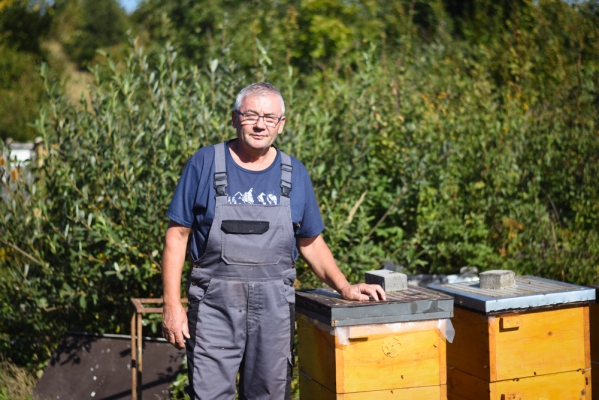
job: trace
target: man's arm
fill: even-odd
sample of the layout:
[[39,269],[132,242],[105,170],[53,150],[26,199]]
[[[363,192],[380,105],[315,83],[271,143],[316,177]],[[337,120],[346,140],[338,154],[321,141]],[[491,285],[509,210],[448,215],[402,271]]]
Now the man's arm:
[[300,253],[308,263],[319,279],[339,292],[345,300],[369,300],[369,296],[376,300],[386,300],[385,291],[378,285],[360,284],[350,285],[338,267],[329,248],[320,235],[312,238],[297,238],[297,245]]
[[180,296],[182,271],[184,265],[187,243],[190,229],[171,220],[167,229],[162,261],[163,299],[164,303],[163,310],[163,320],[162,324],[163,336],[172,344],[179,349],[185,348],[183,337],[190,339],[186,312],[181,302]]

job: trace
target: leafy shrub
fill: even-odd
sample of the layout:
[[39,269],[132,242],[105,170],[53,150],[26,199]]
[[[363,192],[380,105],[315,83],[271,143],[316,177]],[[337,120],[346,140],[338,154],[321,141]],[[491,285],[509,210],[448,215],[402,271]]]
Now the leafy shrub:
[[[562,50],[556,35],[554,50],[561,51],[562,60],[549,77],[544,71],[538,47],[521,47],[514,36],[506,35],[505,65],[498,68],[499,46],[477,45],[439,33],[429,43],[407,34],[393,55],[374,46],[339,59],[306,76],[292,67],[273,64],[264,46],[249,79],[231,53],[192,66],[169,47],[149,57],[136,48],[119,67],[110,60],[95,69],[95,82],[90,89],[92,107],[68,105],[57,83],[44,80],[49,103],[34,126],[43,140],[28,179],[7,161],[0,165],[6,174],[0,219],[0,351],[14,361],[38,369],[49,356],[51,348],[65,328],[107,333],[127,331],[130,297],[157,297],[161,295],[159,268],[162,240],[167,223],[164,214],[186,160],[200,147],[234,137],[229,121],[231,106],[238,90],[253,79],[268,79],[281,89],[288,104],[288,124],[276,144],[305,163],[312,178],[327,229],[324,235],[342,269],[353,282],[361,281],[365,270],[377,268],[388,259],[405,266],[409,272],[456,272],[460,267],[503,268],[578,283],[596,283],[599,257],[597,158],[598,59]],[[305,262],[297,264],[300,288],[319,285]],[[545,23],[529,36],[530,44],[558,30]],[[593,29],[581,28],[580,40],[592,39]],[[594,20],[578,10],[568,9],[587,22]],[[156,330],[156,319],[147,322]]]
[[35,65],[37,59],[33,54],[18,51],[0,43],[0,138],[5,139],[9,137],[17,141],[25,141],[33,139],[34,131],[27,125],[37,117],[43,98],[43,87],[38,77]]
[[81,67],[89,65],[94,58],[98,49],[106,48],[124,43],[126,38],[126,32],[129,24],[125,12],[120,7],[116,0],[89,0],[77,1],[67,0],[63,6],[62,14],[56,25],[56,30],[64,32],[62,39],[66,50],[71,59]]
[[[27,126],[37,118],[44,96],[43,87],[39,79],[38,68],[42,60],[46,59],[46,55],[43,49],[42,40],[48,33],[54,12],[54,6],[42,1],[9,0],[0,2],[0,138],[5,139],[10,138],[17,141],[31,141],[34,137],[34,130]],[[56,65],[56,73],[60,73],[60,66]]]
[[159,271],[161,244],[167,222],[164,216],[173,189],[187,158],[200,146],[226,137],[223,115],[217,107],[228,107],[216,85],[229,88],[226,75],[211,83],[206,74],[196,69],[176,69],[172,63],[173,52],[165,55],[156,69],[150,68],[139,53],[131,54],[126,70],[119,73],[111,63],[104,80],[96,70],[96,86],[92,91],[92,109],[71,106],[58,91],[58,84],[49,85],[50,107],[37,122],[37,129],[43,140],[36,163],[30,167],[35,180],[30,184],[19,177],[8,180],[5,189],[8,199],[3,203],[0,217],[3,222],[1,255],[3,296],[1,321],[2,352],[14,359],[38,362],[49,356],[49,348],[66,327],[95,332],[117,332],[126,330],[129,311],[128,302],[130,297],[157,297],[161,295]]

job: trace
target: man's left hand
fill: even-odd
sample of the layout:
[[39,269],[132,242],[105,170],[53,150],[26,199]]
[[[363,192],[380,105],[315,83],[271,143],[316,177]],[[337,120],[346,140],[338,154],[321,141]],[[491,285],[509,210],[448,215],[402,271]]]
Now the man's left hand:
[[360,283],[362,284],[348,285],[341,289],[341,294],[343,298],[347,300],[366,301],[370,300],[371,298],[376,301],[382,300],[386,300],[385,292],[380,285],[376,284],[370,284]]

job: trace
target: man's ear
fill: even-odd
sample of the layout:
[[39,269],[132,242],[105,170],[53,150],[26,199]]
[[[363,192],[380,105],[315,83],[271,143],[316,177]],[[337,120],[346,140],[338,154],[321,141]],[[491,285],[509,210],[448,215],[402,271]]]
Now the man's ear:
[[233,110],[231,113],[231,122],[232,126],[236,128],[236,117],[237,115],[235,111]]
[[280,134],[283,132],[285,123],[286,122],[286,118],[287,117],[283,116],[280,121],[277,127],[277,133]]

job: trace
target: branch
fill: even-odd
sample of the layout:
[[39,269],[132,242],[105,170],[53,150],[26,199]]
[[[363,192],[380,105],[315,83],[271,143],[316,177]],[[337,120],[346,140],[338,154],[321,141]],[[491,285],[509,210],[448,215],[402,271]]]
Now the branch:
[[1,242],[8,246],[17,251],[34,262],[38,264],[43,266],[44,264],[42,260],[37,259],[18,247],[18,246],[12,244],[2,239],[0,239],[0,243]]

